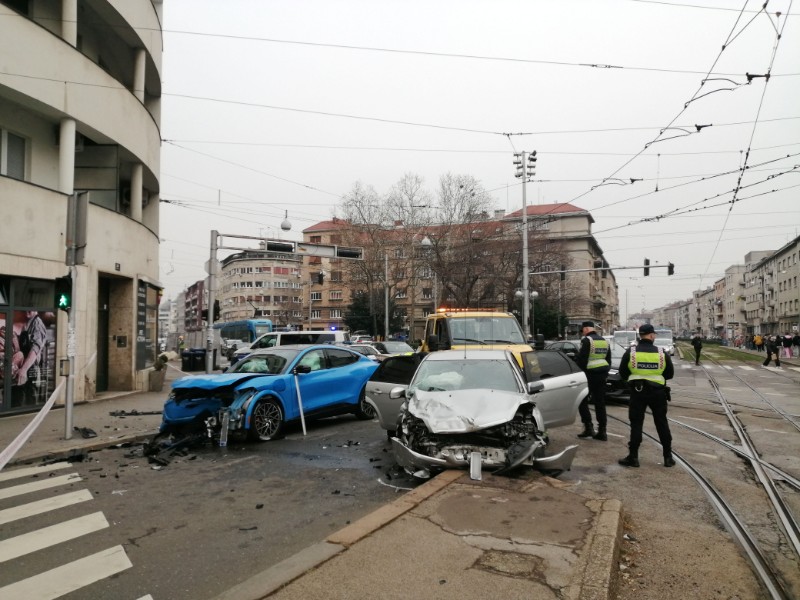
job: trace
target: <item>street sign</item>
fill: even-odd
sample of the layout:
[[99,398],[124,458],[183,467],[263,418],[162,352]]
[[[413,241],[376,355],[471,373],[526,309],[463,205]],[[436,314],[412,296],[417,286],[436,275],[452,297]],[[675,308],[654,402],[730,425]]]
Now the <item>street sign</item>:
[[218,276],[220,273],[221,268],[219,260],[214,260],[208,259],[204,266],[205,272],[211,275]]

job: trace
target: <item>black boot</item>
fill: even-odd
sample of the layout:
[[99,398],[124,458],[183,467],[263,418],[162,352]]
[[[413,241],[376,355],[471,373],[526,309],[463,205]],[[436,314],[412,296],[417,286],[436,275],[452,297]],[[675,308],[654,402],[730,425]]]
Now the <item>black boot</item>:
[[578,438],[585,438],[594,437],[595,433],[592,423],[584,423],[584,431],[577,435]]
[[607,441],[607,438],[606,429],[607,428],[598,426],[598,429],[596,434],[591,437],[596,440],[603,441]]
[[618,460],[618,464],[628,467],[640,467],[638,457],[632,454],[630,454],[624,458]]
[[664,456],[664,467],[671,467],[675,466],[676,463],[670,451],[670,453],[666,453]]

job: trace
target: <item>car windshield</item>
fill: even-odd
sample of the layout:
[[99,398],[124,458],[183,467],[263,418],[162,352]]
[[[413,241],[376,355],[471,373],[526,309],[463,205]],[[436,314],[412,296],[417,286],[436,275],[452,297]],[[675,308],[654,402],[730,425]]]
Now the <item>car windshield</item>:
[[656,338],[654,342],[654,345],[659,346],[668,346],[672,345],[672,341],[671,339],[663,338]]
[[413,351],[413,348],[405,342],[397,341],[387,341],[382,343],[388,354],[389,353],[400,353],[409,352]]
[[376,355],[380,354],[378,350],[371,346],[365,345],[354,345],[349,348],[361,354],[369,356],[372,355]]
[[278,350],[268,353],[251,355],[235,364],[228,372],[233,373],[255,373],[275,375],[284,373],[287,366],[292,362],[299,352],[295,350]]
[[473,317],[453,317],[448,319],[453,344],[483,344],[500,343],[523,344],[524,340],[521,330],[516,320],[511,318]]
[[418,389],[424,391],[451,391],[477,389],[493,389],[514,392],[520,391],[518,384],[513,372],[513,366],[506,360],[428,360],[421,364],[409,389],[413,391]]

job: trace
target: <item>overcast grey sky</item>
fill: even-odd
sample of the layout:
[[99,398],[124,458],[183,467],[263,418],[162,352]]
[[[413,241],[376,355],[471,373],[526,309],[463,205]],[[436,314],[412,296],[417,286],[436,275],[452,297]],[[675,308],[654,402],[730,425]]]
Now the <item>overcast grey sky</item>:
[[[677,273],[669,279],[661,268],[645,279],[640,270],[617,270],[622,314],[639,310],[690,297],[693,290],[709,286],[750,250],[775,250],[799,234],[800,217],[800,4],[771,0],[766,15],[757,1],[667,0],[483,0],[165,0],[164,28],[162,196],[161,229],[161,279],[170,298],[203,276],[212,228],[220,233],[301,239],[303,229],[335,215],[341,197],[358,180],[384,193],[407,172],[421,175],[432,193],[445,172],[473,175],[491,192],[497,209],[518,210],[522,204],[521,185],[514,175],[513,152],[538,150],[537,175],[527,187],[528,204],[569,202],[592,213],[594,233],[612,266],[673,262]],[[282,233],[279,225],[287,211],[293,231]]]

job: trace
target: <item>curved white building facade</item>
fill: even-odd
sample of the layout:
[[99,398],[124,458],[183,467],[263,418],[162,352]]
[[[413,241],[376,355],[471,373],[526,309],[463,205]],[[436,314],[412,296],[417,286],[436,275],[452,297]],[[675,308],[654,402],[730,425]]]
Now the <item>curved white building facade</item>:
[[[89,399],[102,392],[145,388],[157,353],[159,296],[158,263],[161,65],[162,47],[161,2],[146,0],[0,0],[0,275],[0,376],[0,414],[30,410],[43,403],[59,382],[62,360],[73,355],[75,364],[75,400]],[[68,199],[76,194],[87,200],[85,245],[80,263],[73,268],[77,292],[72,300],[75,330],[68,333],[68,314],[55,306],[55,280],[71,272],[65,263]]]

